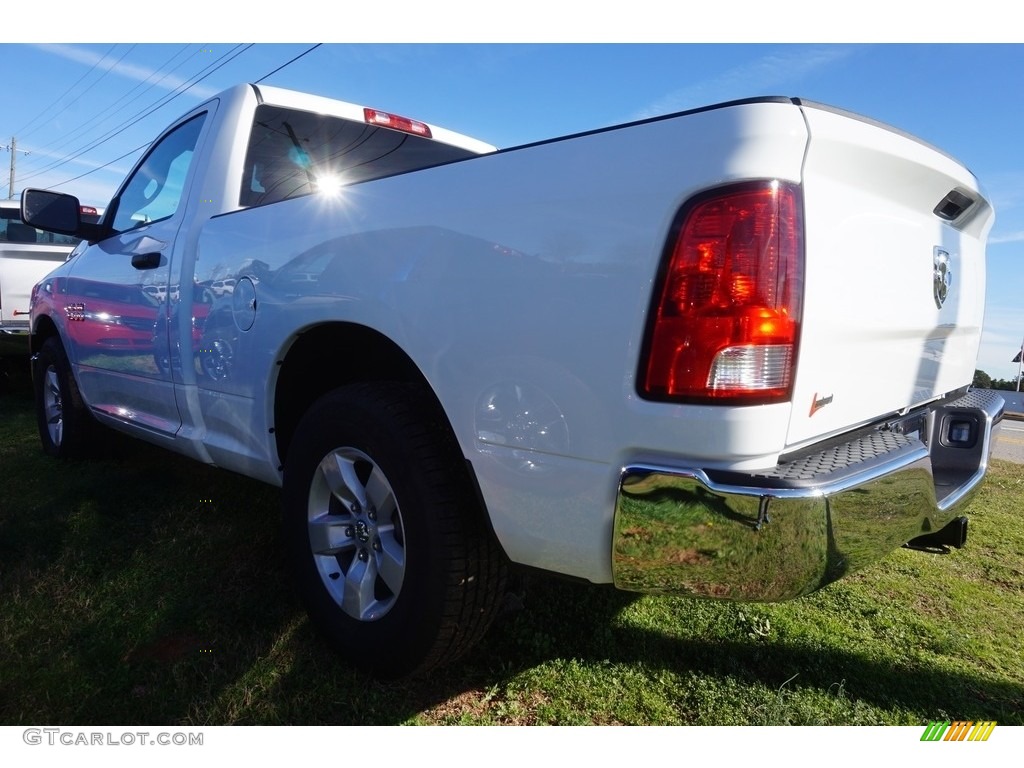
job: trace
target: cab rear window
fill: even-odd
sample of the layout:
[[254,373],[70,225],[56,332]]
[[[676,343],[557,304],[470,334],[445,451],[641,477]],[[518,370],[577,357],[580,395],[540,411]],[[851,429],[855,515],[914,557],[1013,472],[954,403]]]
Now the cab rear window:
[[310,194],[324,188],[331,188],[424,168],[474,156],[471,151],[400,131],[342,118],[264,104],[257,108],[248,146],[239,201],[241,206],[257,206]]

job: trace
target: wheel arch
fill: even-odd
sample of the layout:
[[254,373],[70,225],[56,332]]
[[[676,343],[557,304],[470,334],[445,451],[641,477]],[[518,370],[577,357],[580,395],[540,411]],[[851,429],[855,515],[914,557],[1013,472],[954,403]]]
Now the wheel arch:
[[37,354],[45,342],[52,336],[59,336],[59,331],[55,322],[49,315],[41,315],[35,321],[32,333],[30,337],[30,350],[31,354]]
[[[340,387],[355,383],[388,381],[418,384],[428,396],[455,443],[459,444],[453,425],[429,381],[411,357],[391,338],[369,327],[355,323],[335,322],[311,327],[299,333],[277,363],[278,370],[273,392],[273,424],[278,458],[283,468],[297,427],[303,416],[320,397]],[[507,560],[507,555],[493,528],[486,502],[471,462],[465,457],[464,465],[487,530]],[[346,358],[361,360],[360,366],[325,369],[323,363],[325,350],[343,350]]]
[[[420,384],[443,415],[449,430],[454,430],[429,382],[412,358],[393,340],[376,330],[356,323],[336,322],[311,327],[299,333],[277,363],[278,370],[273,393],[273,415],[274,433],[279,459],[284,463],[299,420],[315,401],[334,389],[350,384],[374,381],[392,381]],[[324,354],[335,351],[349,359],[361,360],[358,366],[335,366],[328,369],[324,364]]]

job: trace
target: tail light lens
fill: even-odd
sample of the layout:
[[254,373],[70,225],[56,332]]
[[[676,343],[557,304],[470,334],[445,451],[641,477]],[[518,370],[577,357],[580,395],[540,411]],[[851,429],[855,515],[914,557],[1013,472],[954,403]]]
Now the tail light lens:
[[799,186],[773,181],[726,187],[693,200],[681,211],[651,316],[640,374],[640,394],[647,399],[744,404],[777,402],[788,399],[792,386],[800,321],[803,276],[802,199]]

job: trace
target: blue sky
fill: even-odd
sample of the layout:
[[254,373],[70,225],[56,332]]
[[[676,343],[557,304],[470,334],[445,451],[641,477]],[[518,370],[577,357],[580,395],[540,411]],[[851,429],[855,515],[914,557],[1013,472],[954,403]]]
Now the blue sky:
[[[919,136],[959,159],[979,177],[998,213],[990,241],[988,311],[979,366],[995,377],[1014,378],[1018,367],[1010,362],[1024,335],[1024,44],[759,43],[755,44],[554,44],[536,42],[520,44],[360,43],[324,44],[264,81],[401,113],[507,146],[747,96],[776,94],[817,100],[862,113]],[[311,47],[307,42],[261,43],[247,48],[230,42],[133,43],[21,43],[0,41],[0,71],[7,73],[0,116],[0,146],[17,139],[15,194],[24,186],[55,187],[102,206],[139,155],[130,151],[143,146],[172,119],[208,96],[235,83],[260,79]],[[6,197],[10,150],[0,152],[0,195]],[[175,92],[206,69],[209,75],[178,96]],[[288,32],[312,38],[316,24]],[[223,31],[209,30],[211,39],[224,39]],[[523,34],[520,39],[542,39],[542,35]]]

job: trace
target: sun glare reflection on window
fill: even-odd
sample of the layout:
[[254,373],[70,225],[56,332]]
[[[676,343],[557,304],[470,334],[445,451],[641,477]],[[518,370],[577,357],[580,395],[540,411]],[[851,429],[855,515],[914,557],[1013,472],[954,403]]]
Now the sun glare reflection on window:
[[333,174],[326,174],[317,177],[315,184],[317,193],[332,198],[340,196],[341,190],[345,185],[341,176]]

